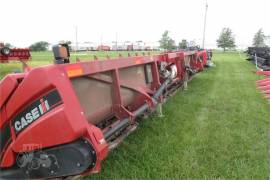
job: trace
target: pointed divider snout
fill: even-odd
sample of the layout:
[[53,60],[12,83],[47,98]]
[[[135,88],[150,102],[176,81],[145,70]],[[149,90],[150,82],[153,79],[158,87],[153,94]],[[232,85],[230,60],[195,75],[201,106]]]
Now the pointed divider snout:
[[258,80],[256,81],[257,85],[258,83],[262,83],[265,82],[270,81],[270,78],[265,78],[267,79]]
[[266,98],[266,99],[270,101],[270,95],[268,95],[264,97]]
[[270,81],[263,81],[265,82],[256,83],[257,86],[261,86],[270,85]]
[[268,86],[258,86],[259,89],[264,90],[270,90],[270,85],[266,85]]
[[261,75],[270,76],[270,71],[257,71],[256,74]]
[[258,83],[257,86],[265,86],[270,85],[270,81],[265,81],[267,82]]
[[268,95],[269,94],[270,96],[270,90],[264,90],[263,93]]

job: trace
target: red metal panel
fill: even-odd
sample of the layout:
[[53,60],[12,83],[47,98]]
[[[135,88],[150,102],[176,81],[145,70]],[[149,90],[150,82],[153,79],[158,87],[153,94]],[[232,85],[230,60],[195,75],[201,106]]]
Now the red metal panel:
[[261,75],[270,76],[270,71],[257,71],[256,74]]
[[18,85],[18,81],[24,77],[24,74],[13,74],[5,77],[0,83],[0,92],[1,96],[0,101],[0,115],[1,113],[0,120],[0,128],[4,125],[7,120],[6,115],[6,111],[4,111],[4,107],[3,107],[5,102],[9,99],[13,92],[17,87]]
[[83,62],[79,62],[75,64],[69,64],[57,65],[62,68],[63,68],[67,73],[72,66],[72,69],[75,65],[79,70],[81,67],[82,71],[82,74],[78,74],[71,77],[77,77],[82,75],[86,75],[93,74],[100,72],[109,71],[115,69],[120,69],[126,67],[135,66],[137,65],[150,63],[154,61],[154,60],[148,57],[129,57],[127,58],[121,58],[116,61],[117,60],[95,61]]

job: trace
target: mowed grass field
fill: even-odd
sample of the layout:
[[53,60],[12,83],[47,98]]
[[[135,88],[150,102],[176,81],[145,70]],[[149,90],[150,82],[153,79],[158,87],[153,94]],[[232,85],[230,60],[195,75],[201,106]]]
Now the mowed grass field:
[[[259,77],[252,72],[256,68],[245,59],[245,55],[237,53],[214,53],[213,61],[217,66],[207,70],[195,76],[189,84],[187,91],[180,91],[173,97],[166,102],[163,107],[164,118],[160,118],[153,114],[139,125],[136,131],[126,138],[124,142],[116,149],[110,153],[107,159],[102,163],[102,173],[91,175],[82,179],[204,179],[270,179],[270,105],[263,97],[259,90],[256,89],[255,82]],[[30,65],[37,66],[44,64],[48,64],[53,57],[48,53],[34,53]],[[11,63],[7,64],[1,64],[1,76],[12,70],[20,67],[20,63]],[[93,54],[78,56],[83,59],[93,59]],[[118,53],[113,53],[109,56],[116,57]],[[106,54],[103,53],[98,55],[105,58]],[[71,56],[74,62],[75,56]]]
[[151,116],[139,125],[138,129],[125,140],[119,147],[109,154],[109,157],[104,161],[101,173],[84,178],[87,179],[270,179],[270,106],[260,93],[256,88],[255,81],[259,78],[251,72],[255,66],[244,60],[243,54],[233,53],[215,53],[214,58],[215,68],[209,69],[202,73],[196,75],[190,83],[187,91],[179,92],[164,105],[164,112],[165,117],[160,118],[155,115]]

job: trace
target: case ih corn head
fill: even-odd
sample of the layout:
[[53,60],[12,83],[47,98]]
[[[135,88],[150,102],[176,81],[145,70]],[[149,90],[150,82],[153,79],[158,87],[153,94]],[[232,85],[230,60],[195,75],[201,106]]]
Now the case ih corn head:
[[166,97],[176,90],[185,85],[192,75],[203,70],[207,60],[207,50],[183,51],[167,53],[151,56],[120,57],[114,60],[68,63],[69,52],[65,46],[56,46],[54,49],[56,64],[33,69],[25,73],[8,75],[2,80],[0,85],[1,97],[0,102],[1,154],[0,167],[1,165],[0,179],[43,178],[65,177],[75,175],[86,175],[99,172],[101,168],[101,163],[112,149],[127,135],[136,128],[140,117],[155,110],[158,104],[162,103]]
[[270,103],[270,48],[268,47],[249,47],[247,51],[245,52],[249,55],[249,59],[247,60],[251,60],[257,67],[260,70],[256,72],[256,74],[266,76],[266,79],[258,80],[256,83],[257,87],[261,90],[264,95],[264,96]]
[[264,96],[270,103],[270,71],[257,71],[256,74],[266,76],[266,78],[261,80],[258,80],[256,83],[257,87],[261,90],[264,95]]
[[5,63],[11,61],[20,61],[25,62],[29,60],[31,56],[30,53],[29,49],[13,48],[6,47],[3,43],[0,43],[0,63]]

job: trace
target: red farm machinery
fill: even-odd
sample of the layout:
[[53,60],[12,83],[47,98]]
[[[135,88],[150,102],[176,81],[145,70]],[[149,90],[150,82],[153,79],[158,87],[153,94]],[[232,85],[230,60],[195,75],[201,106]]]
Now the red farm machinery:
[[256,74],[267,77],[264,79],[258,80],[256,83],[257,87],[261,90],[264,95],[264,96],[270,103],[270,48],[268,47],[248,47],[248,49],[246,52],[249,58],[246,60],[249,60],[255,64],[257,69]]
[[30,54],[30,50],[26,48],[10,48],[4,45],[4,43],[0,43],[0,63],[6,63],[10,61],[18,61],[25,62],[29,60],[31,56]]
[[267,77],[264,79],[258,80],[256,83],[257,87],[261,90],[264,95],[264,96],[270,103],[270,71],[257,71],[256,74],[261,75]]
[[67,63],[69,58],[68,48],[57,45],[54,49],[56,64],[35,68],[23,73],[7,75],[0,83],[1,98],[0,103],[0,133],[1,137],[0,152],[0,179],[17,179],[28,178],[32,179],[64,177],[78,175],[84,176],[101,171],[101,163],[112,149],[127,135],[137,127],[140,118],[145,114],[153,112],[167,97],[175,91],[187,85],[188,80],[197,73],[204,70],[208,57],[206,50],[183,51],[165,53],[149,56],[119,57],[118,59],[106,60],[99,60],[71,63]]

